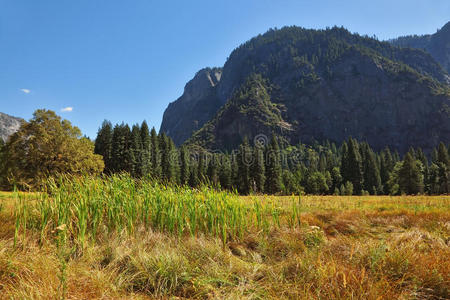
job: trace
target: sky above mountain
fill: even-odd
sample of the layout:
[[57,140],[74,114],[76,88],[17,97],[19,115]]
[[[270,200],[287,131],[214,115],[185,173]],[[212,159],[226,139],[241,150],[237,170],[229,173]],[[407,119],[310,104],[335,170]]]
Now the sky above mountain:
[[39,108],[51,109],[70,121],[93,139],[103,119],[107,119],[115,123],[124,122],[132,124],[146,119],[149,125],[159,129],[164,109],[181,95],[185,84],[200,69],[207,66],[222,66],[233,49],[252,37],[271,28],[293,25],[317,29],[341,25],[353,32],[375,36],[382,40],[410,34],[432,34],[450,20],[450,0],[436,0],[323,1],[297,0],[199,1],[103,0],[0,0],[0,112],[28,119],[32,117],[33,111]]

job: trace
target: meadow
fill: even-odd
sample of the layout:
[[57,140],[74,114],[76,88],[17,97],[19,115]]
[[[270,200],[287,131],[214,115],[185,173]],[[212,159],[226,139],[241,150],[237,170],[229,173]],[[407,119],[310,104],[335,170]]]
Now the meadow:
[[40,193],[0,192],[0,299],[178,299],[185,298],[218,299],[450,299],[450,196],[239,196],[235,193],[205,187],[198,189],[135,180],[126,175],[116,175],[103,179],[92,177],[62,177],[48,181],[45,191]]

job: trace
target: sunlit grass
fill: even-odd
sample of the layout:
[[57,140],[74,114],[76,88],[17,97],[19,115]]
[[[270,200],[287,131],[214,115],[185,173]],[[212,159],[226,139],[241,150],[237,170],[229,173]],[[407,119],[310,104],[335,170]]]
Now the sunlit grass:
[[450,292],[450,196],[359,196],[289,196],[242,196],[205,187],[198,190],[144,181],[135,181],[125,174],[106,178],[61,178],[49,182],[47,193],[0,193],[3,208],[0,212],[0,299],[40,299],[44,298],[95,299],[101,298],[136,299],[183,297],[191,298],[266,299],[447,299]]

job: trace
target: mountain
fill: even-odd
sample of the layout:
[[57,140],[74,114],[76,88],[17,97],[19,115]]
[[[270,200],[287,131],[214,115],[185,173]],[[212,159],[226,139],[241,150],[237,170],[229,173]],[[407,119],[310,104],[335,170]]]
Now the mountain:
[[[269,31],[250,40],[233,51],[222,69],[206,69],[199,72],[187,85],[181,98],[170,104],[164,114],[161,130],[174,139],[176,144],[187,143],[196,144],[209,149],[235,149],[245,136],[251,139],[260,134],[269,135],[273,132],[292,143],[331,140],[339,143],[350,136],[369,142],[376,150],[388,145],[403,152],[412,146],[430,149],[441,140],[450,141],[450,96],[449,75],[429,54],[417,49],[396,47],[388,43],[351,33],[345,29],[336,27],[324,30],[309,30],[293,26]],[[209,81],[211,70],[220,75],[214,77],[218,81]]]
[[223,104],[216,95],[215,88],[221,78],[222,69],[218,68],[206,68],[199,71],[192,80],[186,84],[183,95],[174,102],[169,104],[163,115],[163,119],[160,130],[170,136],[174,141],[178,145],[188,139],[195,131],[199,129],[208,121],[212,118],[217,111]]
[[14,117],[0,112],[0,137],[4,142],[11,135],[17,131],[20,127],[22,120],[21,118]]
[[409,47],[413,48],[422,49],[431,54],[436,61],[440,63],[445,70],[450,73],[450,22],[449,22],[434,34],[430,35],[420,35],[405,36],[389,41],[394,45],[402,47]]

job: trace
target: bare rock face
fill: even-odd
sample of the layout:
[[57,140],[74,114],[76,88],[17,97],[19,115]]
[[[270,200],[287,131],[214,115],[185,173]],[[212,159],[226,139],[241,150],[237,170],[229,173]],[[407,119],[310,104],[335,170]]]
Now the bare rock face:
[[221,69],[210,69],[206,68],[199,71],[192,80],[187,83],[184,90],[184,94],[179,98],[180,102],[189,103],[192,105],[194,105],[200,100],[205,97],[208,97],[210,90],[216,86],[220,80],[221,76]]
[[[280,30],[271,30],[245,43],[233,51],[222,69],[207,69],[200,71],[192,81],[188,83],[183,96],[169,106],[165,112],[161,130],[174,139],[177,144],[185,142],[211,149],[235,149],[246,136],[250,141],[258,134],[269,135],[273,132],[290,143],[321,141],[327,140],[339,143],[351,136],[366,141],[377,150],[389,146],[404,153],[410,147],[421,147],[426,151],[437,145],[439,141],[450,142],[450,87],[448,83],[449,75],[429,54],[421,50],[393,46],[389,43],[353,34],[342,28],[335,28],[324,30],[309,30],[297,27],[287,27]],[[211,76],[220,70],[220,76]]]
[[220,107],[221,103],[217,97],[215,89],[221,78],[222,70],[218,68],[206,68],[199,71],[193,79],[186,84],[183,95],[175,101],[169,104],[168,108],[164,111],[163,119],[160,130],[168,135],[174,140],[175,144],[179,145],[191,136],[193,132],[201,128],[207,121],[211,119]]
[[4,141],[6,141],[8,137],[18,131],[21,125],[22,119],[11,116],[0,112],[0,138]]

